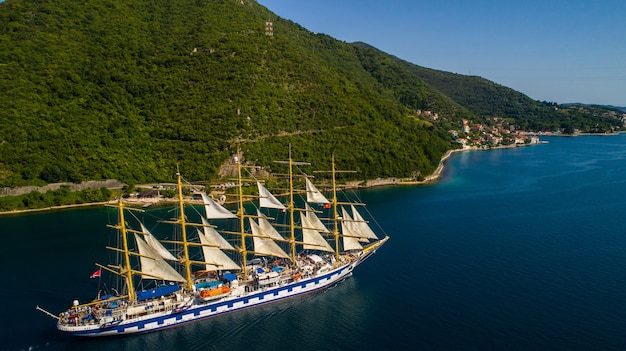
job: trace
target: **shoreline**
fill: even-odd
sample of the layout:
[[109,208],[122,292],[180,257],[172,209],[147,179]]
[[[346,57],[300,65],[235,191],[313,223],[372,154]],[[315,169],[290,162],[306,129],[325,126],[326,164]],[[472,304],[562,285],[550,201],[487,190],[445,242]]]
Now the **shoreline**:
[[[484,151],[522,147],[539,144],[525,144],[523,145],[512,145],[500,146],[489,148],[478,148],[474,147],[448,150],[442,157],[437,167],[433,173],[422,180],[412,180],[405,178],[382,178],[366,181],[362,186],[360,181],[353,182],[354,188],[368,188],[399,185],[422,185],[432,183],[438,180],[441,176],[445,167],[446,161],[454,154],[459,152],[476,151]],[[28,209],[5,211],[0,211],[0,217],[5,216],[17,215],[49,211],[55,211],[76,208],[102,206],[115,202],[115,199],[110,201],[54,206],[32,209]],[[128,202],[134,202],[143,207],[146,207],[172,201],[169,199],[162,198],[158,199],[131,200]]]
[[19,215],[24,214],[41,212],[48,211],[55,211],[67,209],[71,209],[83,207],[88,207],[103,206],[112,202],[113,201],[107,201],[103,202],[99,202],[78,204],[74,204],[54,206],[45,207],[33,209],[26,209],[6,211],[0,211],[0,217],[4,216]]
[[540,143],[503,145],[494,147],[486,148],[471,147],[465,148],[448,150],[442,157],[438,165],[438,166],[432,174],[419,181],[406,179],[390,178],[371,180],[366,181],[365,185],[359,187],[368,188],[385,186],[396,185],[422,185],[432,183],[438,180],[442,176],[446,161],[454,154],[459,152],[480,151],[486,151],[502,149],[507,149],[538,145],[543,144],[543,142]]

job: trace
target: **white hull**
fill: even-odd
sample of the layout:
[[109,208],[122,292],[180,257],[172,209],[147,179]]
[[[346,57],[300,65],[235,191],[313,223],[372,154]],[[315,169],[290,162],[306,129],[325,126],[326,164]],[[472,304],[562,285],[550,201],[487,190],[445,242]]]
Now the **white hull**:
[[324,289],[334,285],[340,281],[351,275],[353,268],[365,259],[373,251],[359,258],[357,261],[347,264],[321,275],[302,279],[281,285],[260,287],[257,291],[245,292],[243,285],[235,288],[228,297],[210,301],[204,301],[197,297],[190,307],[181,312],[169,311],[159,312],[123,321],[116,325],[99,325],[93,324],[87,325],[69,326],[58,323],[57,327],[60,331],[67,332],[73,335],[92,337],[118,335],[149,332],[173,327],[188,323],[268,303],[274,302]]

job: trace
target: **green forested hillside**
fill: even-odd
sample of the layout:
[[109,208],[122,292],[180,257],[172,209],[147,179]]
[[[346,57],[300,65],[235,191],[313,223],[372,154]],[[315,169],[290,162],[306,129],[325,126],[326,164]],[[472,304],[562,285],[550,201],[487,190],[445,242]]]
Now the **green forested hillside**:
[[[254,1],[226,0],[138,0],[42,1],[8,0],[0,4],[0,81],[2,85],[0,120],[0,186],[11,186],[47,182],[113,178],[137,182],[170,180],[177,163],[189,179],[208,179],[214,176],[218,167],[239,145],[248,161],[270,164],[271,160],[285,157],[291,142],[295,158],[302,158],[326,169],[332,152],[342,167],[361,170],[360,177],[402,176],[418,170],[425,174],[432,172],[442,154],[453,145],[445,130],[436,125],[421,122],[412,116],[409,108],[398,101],[392,89],[379,82],[363,68],[353,47],[324,35],[314,35],[298,25],[278,18]],[[265,34],[267,19],[273,21],[273,37]],[[424,86],[426,94],[435,90]]]
[[[461,118],[479,119],[500,112],[484,104],[500,104],[491,90],[468,89],[464,98],[418,72],[418,68],[367,46],[344,43],[322,34],[315,34],[290,21],[279,18],[252,0],[37,0],[5,0],[0,6],[0,186],[115,178],[132,183],[171,180],[177,163],[188,180],[213,179],[220,165],[240,147],[247,162],[271,166],[273,160],[285,158],[291,144],[294,158],[311,162],[318,168],[326,170],[332,153],[341,168],[359,170],[359,179],[432,173],[445,151],[456,146],[446,130],[459,127]],[[441,117],[436,121],[418,116],[415,110],[430,109]],[[272,35],[266,32],[266,21],[272,21]],[[511,95],[522,100],[521,94],[510,91]]]

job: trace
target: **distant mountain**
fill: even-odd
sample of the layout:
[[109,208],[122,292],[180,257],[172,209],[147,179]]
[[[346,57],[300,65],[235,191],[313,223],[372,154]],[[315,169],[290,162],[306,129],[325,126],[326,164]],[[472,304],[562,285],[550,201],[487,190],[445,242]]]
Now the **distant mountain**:
[[565,103],[561,105],[564,106],[591,106],[598,107],[604,109],[617,110],[621,111],[626,112],[626,107],[623,107],[611,105],[601,105],[593,104],[573,103]]
[[511,120],[521,129],[537,131],[549,131],[561,129],[572,131],[578,129],[588,132],[605,132],[621,126],[621,121],[615,112],[619,109],[611,106],[594,106],[590,105],[580,108],[584,104],[564,104],[560,105],[544,101],[536,101],[519,92],[477,76],[466,76],[423,67],[414,64],[384,53],[364,43],[354,43],[356,47],[383,55],[387,55],[389,59],[405,67],[415,78],[423,81],[443,93],[478,117],[498,117]]
[[[359,170],[358,179],[395,176],[400,177],[432,173],[445,151],[457,147],[447,130],[460,127],[462,118],[481,120],[496,114],[517,119],[521,127],[533,127],[534,111],[550,109],[516,92],[484,80],[420,68],[364,45],[343,43],[328,36],[315,34],[292,22],[278,17],[252,0],[94,0],[86,2],[8,0],[0,4],[0,79],[2,86],[0,117],[0,186],[115,178],[127,182],[169,181],[178,163],[187,180],[203,180],[215,177],[220,166],[240,147],[249,163],[274,166],[273,160],[285,158],[291,144],[294,158],[309,161],[318,168],[326,169],[332,153],[342,168]],[[441,117],[435,120],[416,113],[427,109]],[[562,126],[556,113],[553,127]]]

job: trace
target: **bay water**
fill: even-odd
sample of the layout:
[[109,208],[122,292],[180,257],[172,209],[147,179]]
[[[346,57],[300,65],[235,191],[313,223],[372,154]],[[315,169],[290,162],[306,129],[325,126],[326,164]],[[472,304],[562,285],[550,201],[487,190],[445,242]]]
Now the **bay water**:
[[519,148],[455,153],[448,161],[440,181],[424,186],[397,186],[361,190],[359,195],[391,239],[372,257],[356,269],[353,276],[327,291],[230,314],[151,334],[100,339],[76,339],[58,333],[54,320],[35,310],[37,304],[55,313],[65,310],[75,298],[86,303],[98,293],[98,279],[88,279],[97,262],[106,262],[109,231],[104,225],[114,220],[114,209],[88,208],[0,217],[1,252],[0,259],[1,308],[0,350],[374,350],[626,350],[626,204],[626,135],[611,136],[543,137],[549,143]]

